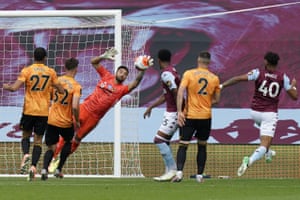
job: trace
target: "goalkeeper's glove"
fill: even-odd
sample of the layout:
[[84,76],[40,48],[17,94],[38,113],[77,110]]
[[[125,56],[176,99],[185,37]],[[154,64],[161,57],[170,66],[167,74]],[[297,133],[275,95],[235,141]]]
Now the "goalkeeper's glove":
[[137,57],[134,63],[135,67],[140,70],[145,70],[152,66],[154,61],[154,59],[149,56],[145,55]]
[[107,49],[104,53],[99,56],[100,58],[104,59],[115,60],[115,55],[119,54],[118,53],[118,52],[114,47],[110,47],[112,48]]

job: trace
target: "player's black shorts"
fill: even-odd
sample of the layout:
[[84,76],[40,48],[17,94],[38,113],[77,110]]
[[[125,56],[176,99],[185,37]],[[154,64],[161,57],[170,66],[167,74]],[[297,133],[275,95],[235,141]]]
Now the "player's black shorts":
[[73,127],[67,128],[63,128],[55,126],[48,124],[48,125],[45,136],[45,142],[47,146],[53,145],[57,143],[59,140],[59,136],[61,135],[64,139],[64,141],[71,141],[74,135],[74,129]]
[[26,131],[33,131],[35,134],[40,135],[44,135],[45,131],[45,130],[47,126],[48,117],[46,116],[34,116],[22,114],[22,116],[20,122],[20,129]]
[[180,140],[185,141],[191,141],[192,137],[194,136],[199,140],[203,141],[207,141],[210,135],[211,127],[211,119],[186,119],[185,124],[184,126],[180,128]]

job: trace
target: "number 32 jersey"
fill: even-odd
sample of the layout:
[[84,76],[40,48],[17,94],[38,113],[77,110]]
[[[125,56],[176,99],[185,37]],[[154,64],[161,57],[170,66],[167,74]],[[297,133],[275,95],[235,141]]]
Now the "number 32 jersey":
[[264,70],[254,69],[248,73],[248,80],[251,81],[255,81],[255,90],[254,95],[252,101],[251,108],[254,110],[264,112],[277,112],[278,110],[278,106],[279,98],[282,88],[286,89],[284,90],[288,90],[291,88],[290,81],[290,80],[287,75],[281,72],[277,71],[272,71]]
[[80,84],[72,77],[65,75],[58,77],[59,82],[62,86],[64,89],[64,93],[60,95],[56,88],[53,91],[53,95],[52,104],[49,111],[48,124],[59,127],[64,128],[68,128],[73,126],[73,110],[72,112],[73,106],[72,107],[73,101],[73,97],[77,97],[80,98],[82,93],[82,88]]

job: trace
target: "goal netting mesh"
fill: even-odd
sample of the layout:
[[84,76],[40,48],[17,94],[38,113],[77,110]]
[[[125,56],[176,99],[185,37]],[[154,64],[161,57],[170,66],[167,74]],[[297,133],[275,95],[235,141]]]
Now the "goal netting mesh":
[[[82,100],[93,91],[99,79],[98,75],[90,64],[91,58],[98,55],[109,47],[115,46],[120,52],[115,62],[109,61],[103,63],[110,71],[114,72],[116,66],[121,64],[129,67],[130,74],[126,83],[132,81],[136,76],[137,71],[133,66],[134,58],[144,53],[145,38],[149,33],[149,25],[126,21],[120,17],[120,11],[112,12],[99,10],[94,12],[72,11],[33,11],[23,12],[19,11],[15,17],[16,12],[0,12],[0,65],[1,75],[0,84],[14,82],[22,68],[33,62],[33,50],[37,47],[45,47],[48,51],[47,65],[54,68],[59,75],[63,73],[64,62],[67,58],[76,57],[79,61],[79,68],[76,78],[83,88]],[[139,90],[136,89],[117,104],[104,118],[99,125],[82,143],[77,151],[70,156],[64,167],[65,175],[126,176],[143,176],[140,165],[138,136],[137,115],[136,109],[139,104]],[[0,88],[0,110],[1,114],[0,129],[0,174],[19,174],[22,152],[20,147],[21,133],[18,125],[22,111],[24,92],[24,87],[13,93],[5,91]],[[42,154],[37,169],[41,169],[44,151],[46,147],[44,144]],[[121,130],[119,134],[115,131]]]

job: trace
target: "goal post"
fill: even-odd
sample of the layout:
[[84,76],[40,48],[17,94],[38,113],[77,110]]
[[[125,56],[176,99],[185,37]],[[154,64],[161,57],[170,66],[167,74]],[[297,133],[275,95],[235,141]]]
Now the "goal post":
[[[138,48],[134,45],[136,38],[140,40],[142,35],[146,39],[150,26],[147,24],[127,21],[122,18],[122,12],[119,8],[109,10],[37,10],[15,11],[0,11],[0,33],[1,37],[0,60],[1,79],[0,84],[14,82],[22,68],[32,63],[33,51],[35,47],[43,46],[48,52],[47,65],[54,68],[60,76],[63,72],[64,61],[70,57],[76,57],[79,61],[79,67],[76,79],[83,87],[82,101],[93,91],[98,81],[99,77],[90,64],[90,59],[103,53],[105,49],[114,46],[118,51],[115,61],[106,61],[102,63],[113,73],[119,65],[126,65],[129,69],[130,73],[126,83],[134,79],[137,73],[133,65],[135,57],[144,53],[145,41],[141,41]],[[71,155],[64,166],[65,175],[92,176],[110,176],[114,177],[143,176],[140,165],[139,158],[138,130],[136,109],[139,104],[139,89],[137,88],[124,99],[117,103],[101,121],[100,126],[91,132],[82,143],[76,152]],[[0,175],[6,174],[11,175],[19,173],[19,168],[22,156],[20,145],[21,132],[18,127],[23,104],[24,88],[12,93],[0,89],[0,112],[9,115],[0,117],[0,171]],[[38,166],[42,166],[45,144]]]

